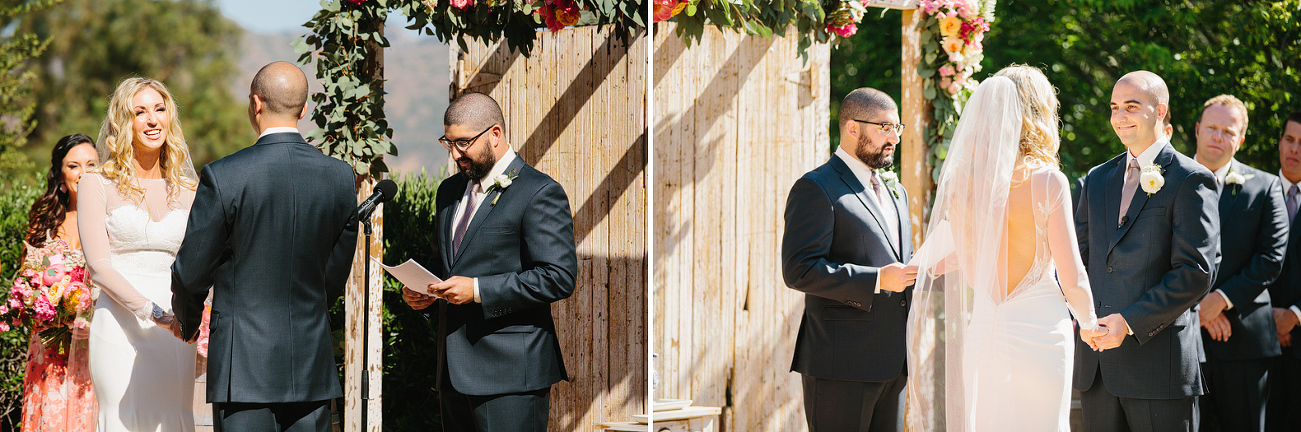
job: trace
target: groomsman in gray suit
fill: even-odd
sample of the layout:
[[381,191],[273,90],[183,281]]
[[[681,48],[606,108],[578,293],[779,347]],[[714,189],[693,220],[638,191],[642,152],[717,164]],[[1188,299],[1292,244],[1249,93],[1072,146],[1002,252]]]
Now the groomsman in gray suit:
[[862,87],[846,96],[839,110],[840,146],[828,162],[799,178],[791,189],[785,212],[785,231],[782,244],[783,275],[786,285],[805,294],[805,307],[795,349],[792,370],[803,375],[804,404],[810,431],[902,431],[906,366],[905,328],[912,285],[918,269],[903,265],[913,253],[906,195],[899,182],[884,178],[876,171],[890,166],[902,127],[896,103],[882,91]]
[[1219,235],[1218,189],[1212,172],[1174,150],[1165,137],[1163,119],[1168,117],[1169,89],[1160,77],[1144,70],[1126,74],[1114,86],[1110,102],[1112,127],[1128,151],[1091,170],[1085,180],[1076,216],[1078,241],[1093,291],[1100,323],[1110,332],[1091,341],[1103,351],[1095,351],[1082,341],[1077,341],[1073,386],[1080,391],[1085,431],[1191,431],[1197,428],[1195,398],[1205,393],[1199,366],[1200,337],[1197,316],[1191,309],[1209,290]]
[[1249,118],[1245,104],[1233,95],[1219,95],[1207,101],[1195,129],[1197,148],[1195,160],[1213,172],[1220,187],[1219,207],[1221,260],[1210,293],[1200,302],[1199,313],[1207,359],[1202,368],[1208,391],[1200,400],[1203,431],[1213,423],[1227,431],[1263,431],[1269,389],[1266,378],[1271,359],[1280,354],[1267,287],[1281,271],[1288,230],[1287,212],[1279,178],[1236,161],[1233,156],[1245,140]]
[[1272,311],[1275,322],[1275,330],[1281,346],[1282,355],[1274,360],[1274,364],[1269,373],[1270,396],[1267,411],[1267,431],[1301,431],[1301,352],[1301,328],[1297,327],[1301,319],[1301,230],[1296,226],[1298,209],[1301,204],[1301,147],[1301,112],[1295,112],[1288,117],[1278,147],[1281,168],[1280,175],[1290,228],[1287,250],[1281,274],[1268,289],[1272,302]]

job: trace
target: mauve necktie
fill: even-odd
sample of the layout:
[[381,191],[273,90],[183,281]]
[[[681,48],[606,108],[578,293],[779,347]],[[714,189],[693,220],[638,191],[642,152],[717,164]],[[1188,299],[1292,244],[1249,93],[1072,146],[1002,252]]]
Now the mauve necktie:
[[456,227],[454,235],[453,254],[459,253],[459,247],[467,230],[477,203],[475,199],[479,189],[480,185],[476,182],[471,192],[467,194],[467,203],[462,216]]
[[1131,202],[1134,195],[1137,191],[1139,182],[1139,178],[1141,175],[1137,159],[1131,159],[1127,171],[1123,187],[1119,213],[1119,219],[1123,222],[1127,213]]
[[1298,209],[1298,197],[1299,189],[1297,185],[1292,185],[1289,189],[1286,199],[1286,204],[1289,217],[1289,224],[1293,221]]
[[[891,216],[894,210],[892,205],[888,206],[889,202],[886,193],[877,173],[873,170],[870,180],[878,203],[882,211],[882,216],[890,220],[894,220]],[[898,248],[899,245],[896,238],[898,234],[894,232],[888,232],[888,240]],[[886,225],[888,228],[891,224],[887,221]],[[893,231],[893,229],[889,229],[886,231]]]

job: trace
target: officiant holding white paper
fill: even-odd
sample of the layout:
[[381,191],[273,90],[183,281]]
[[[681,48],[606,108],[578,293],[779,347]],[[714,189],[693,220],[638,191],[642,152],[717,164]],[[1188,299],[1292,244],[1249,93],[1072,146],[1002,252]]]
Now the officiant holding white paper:
[[577,263],[572,214],[565,191],[554,179],[526,164],[506,140],[505,119],[497,102],[485,94],[467,93],[450,103],[444,118],[445,136],[440,139],[461,171],[440,183],[437,196],[432,257],[424,266],[444,282],[422,287],[403,287],[403,299],[415,309],[426,309],[438,301],[438,386],[444,431],[547,431],[550,385],[567,378],[550,304],[567,298],[574,293]]

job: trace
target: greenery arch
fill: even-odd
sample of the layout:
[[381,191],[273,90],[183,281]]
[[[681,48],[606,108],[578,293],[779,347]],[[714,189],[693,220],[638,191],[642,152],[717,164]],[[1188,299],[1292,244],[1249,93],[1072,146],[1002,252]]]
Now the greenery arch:
[[397,150],[391,141],[393,132],[384,116],[382,49],[390,45],[383,31],[389,12],[399,10],[409,21],[408,29],[417,30],[446,42],[455,41],[465,48],[465,36],[478,41],[495,42],[503,38],[508,46],[527,57],[531,52],[538,28],[545,27],[553,31],[572,25],[610,26],[617,39],[628,41],[646,25],[646,9],[636,2],[609,0],[327,0],[322,2],[322,10],[304,25],[312,31],[297,42],[300,63],[316,62],[316,75],[325,89],[310,96],[317,106],[312,119],[320,127],[306,137],[327,154],[349,163],[358,175],[375,177],[388,170],[381,157],[386,154],[397,155]]

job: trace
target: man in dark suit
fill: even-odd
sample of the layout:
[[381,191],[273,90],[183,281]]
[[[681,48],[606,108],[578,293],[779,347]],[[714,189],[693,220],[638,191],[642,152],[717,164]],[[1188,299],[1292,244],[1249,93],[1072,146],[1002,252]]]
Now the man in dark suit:
[[1301,431],[1301,391],[1301,329],[1297,326],[1301,318],[1301,230],[1295,226],[1297,209],[1301,202],[1301,146],[1301,112],[1295,112],[1288,117],[1278,147],[1281,167],[1280,176],[1290,228],[1284,263],[1279,277],[1268,288],[1271,299],[1276,334],[1281,346],[1282,355],[1276,358],[1269,374],[1270,395],[1266,421],[1268,431]]
[[547,431],[550,386],[567,377],[549,304],[570,297],[574,292],[577,264],[572,215],[566,194],[559,183],[523,162],[505,139],[505,121],[498,103],[485,94],[468,93],[451,102],[444,117],[445,136],[440,139],[461,171],[439,185],[433,257],[426,265],[445,282],[419,288],[431,296],[404,286],[403,297],[414,309],[426,309],[439,297],[439,356],[438,360],[442,422],[446,431]]
[[1081,392],[1084,426],[1086,431],[1191,431],[1196,429],[1195,397],[1203,393],[1199,364],[1200,337],[1196,315],[1190,310],[1210,288],[1218,233],[1218,193],[1214,177],[1207,169],[1172,149],[1164,135],[1163,119],[1167,117],[1169,92],[1162,78],[1142,70],[1125,75],[1114,86],[1110,102],[1112,127],[1129,151],[1091,170],[1086,177],[1075,218],[1082,258],[1088,272],[1101,325],[1109,332],[1092,340],[1103,352],[1094,351],[1083,341],[1077,341],[1073,385]]
[[890,166],[902,127],[895,102],[884,92],[863,87],[848,94],[839,108],[840,145],[830,161],[799,178],[790,191],[785,213],[785,229],[782,245],[783,278],[788,287],[805,293],[805,306],[791,369],[802,374],[806,415],[810,431],[901,431],[906,379],[906,318],[917,267],[900,264],[908,261],[913,253],[906,195],[897,181],[882,178],[876,171]]
[[307,111],[307,79],[293,63],[274,62],[259,70],[250,87],[249,121],[261,135],[254,145],[204,166],[182,246],[173,265],[173,305],[183,340],[195,338],[210,286],[214,295],[210,323],[207,400],[213,404],[215,429],[233,431],[329,431],[328,400],[342,396],[331,340],[328,308],[344,290],[356,244],[356,222],[351,217],[357,205],[354,172],[346,163],[325,155],[305,141],[294,126]]
[[1197,148],[1195,160],[1211,171],[1220,185],[1219,207],[1221,260],[1210,292],[1200,303],[1198,308],[1207,359],[1201,367],[1208,391],[1199,400],[1203,431],[1213,424],[1226,431],[1263,431],[1268,396],[1267,373],[1273,357],[1280,355],[1267,287],[1280,273],[1287,237],[1287,214],[1279,178],[1236,161],[1234,155],[1244,141],[1248,123],[1246,105],[1233,95],[1219,95],[1207,101],[1195,129]]

